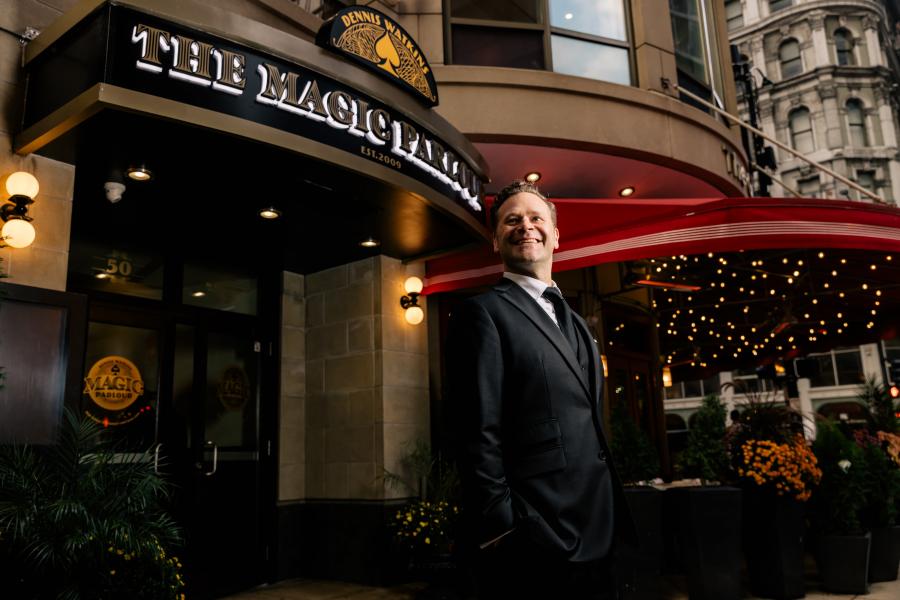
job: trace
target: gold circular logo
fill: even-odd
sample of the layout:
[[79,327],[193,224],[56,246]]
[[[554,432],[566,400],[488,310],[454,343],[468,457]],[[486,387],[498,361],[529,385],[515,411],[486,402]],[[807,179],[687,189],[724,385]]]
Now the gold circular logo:
[[98,406],[111,411],[120,411],[131,405],[144,391],[144,383],[137,367],[129,360],[120,356],[107,356],[97,361],[91,368],[84,380],[85,384],[83,393],[88,395]]
[[235,410],[242,408],[247,402],[250,394],[249,387],[249,382],[245,371],[239,366],[231,366],[225,369],[217,390],[219,400],[226,409]]

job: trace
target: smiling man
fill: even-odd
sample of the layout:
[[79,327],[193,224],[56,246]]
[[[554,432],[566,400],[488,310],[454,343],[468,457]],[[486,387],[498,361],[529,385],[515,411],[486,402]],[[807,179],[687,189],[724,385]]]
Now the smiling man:
[[555,207],[533,184],[518,180],[499,192],[491,209],[494,250],[499,253],[505,269],[501,282],[488,292],[466,300],[452,314],[447,350],[448,387],[456,418],[464,496],[464,549],[475,571],[478,598],[548,597],[617,598],[611,575],[611,553],[618,522],[630,539],[633,531],[602,428],[602,370],[598,350],[583,319],[570,309],[552,279],[553,252],[560,246]]

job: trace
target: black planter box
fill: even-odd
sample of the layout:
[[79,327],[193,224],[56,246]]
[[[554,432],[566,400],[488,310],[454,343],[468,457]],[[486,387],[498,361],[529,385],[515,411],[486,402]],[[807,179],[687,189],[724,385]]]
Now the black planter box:
[[823,582],[823,588],[826,592],[849,594],[868,594],[868,570],[870,543],[870,534],[863,535],[851,536],[842,536],[822,535],[817,538],[816,551],[816,559],[820,576]]
[[664,514],[666,534],[666,562],[668,570],[677,572],[683,570],[687,577],[689,597],[693,600],[725,600],[741,598],[741,519],[742,493],[738,488],[724,486],[706,487],[672,488],[666,491],[664,497]]
[[871,543],[868,578],[869,582],[878,582],[893,581],[898,579],[898,567],[900,567],[900,526],[876,528],[871,531]]
[[748,575],[750,592],[756,597],[780,600],[801,598],[805,597],[804,565],[805,509],[803,504],[790,496],[779,496],[770,491],[747,487],[744,491],[743,520],[743,543]]
[[635,523],[639,542],[638,546],[620,543],[617,547],[615,565],[616,580],[623,600],[648,600],[660,597],[660,577],[662,570],[663,551],[662,530],[662,492],[652,487],[625,487],[625,497]]

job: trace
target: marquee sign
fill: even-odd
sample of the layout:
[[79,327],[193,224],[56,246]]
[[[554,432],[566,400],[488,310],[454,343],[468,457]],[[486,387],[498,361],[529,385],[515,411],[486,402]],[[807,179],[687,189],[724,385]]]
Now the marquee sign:
[[438,105],[437,86],[430,65],[414,39],[398,24],[388,16],[372,8],[360,6],[343,9],[320,27],[316,40],[317,44],[335,51],[348,57],[405,89],[418,99],[430,106]]
[[[111,33],[115,48],[108,73],[110,83],[252,120],[339,148],[409,175],[453,199],[475,217],[483,221],[482,183],[474,167],[431,131],[376,99],[309,68],[255,52],[228,42],[128,9],[116,6]],[[390,33],[392,47],[405,37],[413,48],[403,46],[409,57],[395,47],[401,66],[411,59],[424,74],[430,76],[430,69],[420,52],[401,29],[390,29],[383,17],[377,21]],[[398,71],[394,59],[385,61],[398,73],[406,73],[408,69]]]

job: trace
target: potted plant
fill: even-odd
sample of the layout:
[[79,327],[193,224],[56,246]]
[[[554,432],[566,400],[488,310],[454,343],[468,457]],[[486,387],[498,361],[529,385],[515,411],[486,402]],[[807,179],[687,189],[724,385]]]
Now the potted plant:
[[666,514],[671,517],[668,521],[676,526],[670,540],[670,552],[681,559],[687,576],[690,598],[714,598],[718,600],[741,597],[740,573],[741,569],[741,489],[720,484],[726,480],[729,467],[729,458],[724,441],[726,431],[725,409],[717,395],[708,395],[704,399],[699,411],[694,415],[686,446],[676,461],[676,469],[682,477],[700,479],[701,486],[671,488],[666,493]]
[[436,595],[461,583],[456,580],[456,564],[453,556],[456,530],[460,510],[457,500],[459,489],[459,479],[456,467],[433,452],[429,444],[418,439],[401,462],[403,475],[385,471],[383,476],[388,485],[409,492],[414,497],[388,516],[388,526],[394,545],[405,554],[407,567],[411,576],[428,582],[432,593]]
[[866,496],[862,514],[862,524],[871,534],[871,542],[868,579],[870,583],[897,580],[900,563],[900,527],[897,523],[900,498],[900,468],[888,453],[886,448],[894,434],[880,431],[873,435],[866,430],[859,430],[854,433],[856,443],[861,449],[866,469]]
[[617,551],[616,570],[624,598],[652,598],[658,596],[659,577],[662,571],[663,544],[662,539],[662,493],[650,484],[661,472],[657,452],[649,437],[633,420],[623,405],[617,404],[612,407],[610,418],[610,447],[617,471],[624,484],[624,495],[634,520],[639,546],[621,546]]
[[802,435],[802,424],[796,414],[786,405],[757,394],[747,394],[749,401],[739,419],[730,429],[726,437],[732,461],[732,469],[743,491],[742,539],[748,574],[750,591],[758,597],[779,599],[800,598],[806,595],[803,569],[805,546],[804,506],[821,476],[816,459]]
[[183,599],[184,584],[179,559],[170,553],[180,540],[180,531],[162,507],[167,494],[165,483],[155,474],[150,457],[118,454],[97,424],[66,411],[56,443],[47,447],[27,444],[0,446],[0,589],[15,598],[85,598]]
[[868,477],[863,450],[834,423],[826,421],[819,424],[813,449],[822,471],[822,478],[811,505],[812,524],[816,535],[815,554],[824,590],[835,593],[863,594],[868,592],[868,566],[870,535],[865,529],[861,517],[866,504]]

